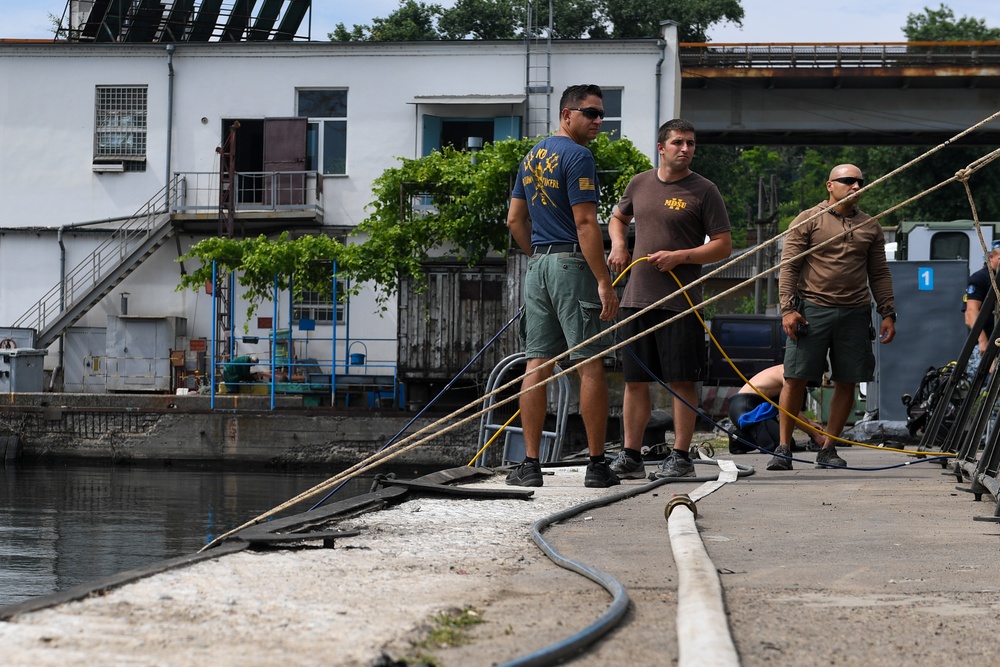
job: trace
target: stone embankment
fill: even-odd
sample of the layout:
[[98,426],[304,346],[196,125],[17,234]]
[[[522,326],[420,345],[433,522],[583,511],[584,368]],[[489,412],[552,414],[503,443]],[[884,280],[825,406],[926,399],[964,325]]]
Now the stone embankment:
[[[278,397],[274,410],[270,410],[270,396],[216,396],[214,410],[209,396],[192,395],[20,393],[0,395],[0,435],[17,444],[22,459],[82,459],[119,461],[182,461],[264,465],[354,464],[379,450],[415,417],[415,413],[367,410],[336,410],[302,407],[300,397]],[[445,466],[466,465],[477,450],[479,419],[473,419],[401,455],[395,462],[416,465]],[[423,416],[412,424],[404,435],[414,434],[440,418]],[[458,420],[452,420],[437,427],[431,432],[441,432]]]

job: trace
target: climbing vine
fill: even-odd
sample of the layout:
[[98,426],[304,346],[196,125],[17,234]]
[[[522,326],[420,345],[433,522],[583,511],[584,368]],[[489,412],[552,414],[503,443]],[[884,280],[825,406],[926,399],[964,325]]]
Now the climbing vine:
[[273,298],[275,285],[280,292],[294,285],[296,293],[311,291],[329,298],[332,292],[332,272],[333,262],[350,266],[351,247],[325,235],[307,235],[292,239],[287,232],[283,232],[274,240],[262,235],[240,239],[209,237],[195,245],[177,261],[198,261],[198,267],[182,277],[177,289],[199,290],[212,282],[214,262],[220,275],[233,273],[248,305],[247,321],[251,320],[260,304]]
[[[430,256],[443,255],[459,259],[472,266],[492,254],[504,254],[508,246],[506,215],[511,191],[519,163],[537,139],[508,139],[489,144],[476,153],[458,151],[448,146],[421,159],[400,159],[398,166],[385,170],[373,183],[372,201],[366,208],[367,216],[350,234],[358,243],[343,243],[324,235],[292,237],[283,232],[276,240],[262,236],[244,239],[208,238],[195,245],[178,261],[197,260],[201,266],[183,278],[178,289],[201,289],[212,277],[213,260],[223,270],[235,273],[248,303],[248,320],[261,302],[271,299],[277,275],[279,291],[294,283],[296,290],[309,290],[328,297],[331,292],[331,262],[337,261],[339,276],[349,278],[352,285],[373,282],[382,309],[404,280],[412,280],[418,290],[426,284],[425,264]],[[602,182],[598,216],[606,220],[630,179],[639,172],[652,167],[647,157],[626,139],[614,141],[603,133],[590,144]]]

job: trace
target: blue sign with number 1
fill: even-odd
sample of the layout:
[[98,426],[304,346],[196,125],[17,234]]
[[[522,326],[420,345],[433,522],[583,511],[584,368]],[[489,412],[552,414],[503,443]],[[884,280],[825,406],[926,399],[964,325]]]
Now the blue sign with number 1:
[[918,289],[922,291],[934,290],[934,269],[929,267],[918,267]]

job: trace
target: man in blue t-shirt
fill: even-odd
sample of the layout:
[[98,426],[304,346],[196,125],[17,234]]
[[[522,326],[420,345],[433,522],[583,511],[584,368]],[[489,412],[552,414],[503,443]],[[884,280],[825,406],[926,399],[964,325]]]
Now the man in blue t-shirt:
[[[1000,248],[994,246],[987,257],[989,268],[985,262],[983,267],[969,276],[966,293],[963,298],[963,304],[964,320],[967,327],[971,329],[974,325],[979,315],[987,294],[992,287],[990,272],[996,273],[1000,260]],[[979,333],[978,344],[973,350],[966,371],[969,376],[975,375],[983,355],[986,350],[992,326],[987,326]]]
[[[577,85],[565,89],[559,102],[559,132],[538,142],[522,161],[512,195],[507,223],[513,238],[529,257],[525,283],[525,353],[527,364],[519,405],[527,458],[507,476],[507,484],[538,487],[543,484],[538,457],[543,426],[547,410],[546,388],[538,385],[552,376],[553,358],[600,334],[617,314],[618,300],[605,259],[603,235],[597,219],[598,183],[594,157],[586,146],[599,134],[604,113],[602,89],[595,85]],[[591,462],[584,477],[586,487],[602,488],[620,483],[607,464],[604,451],[609,399],[602,357],[609,344],[606,337],[574,350],[569,356],[580,376],[580,411],[586,429]]]

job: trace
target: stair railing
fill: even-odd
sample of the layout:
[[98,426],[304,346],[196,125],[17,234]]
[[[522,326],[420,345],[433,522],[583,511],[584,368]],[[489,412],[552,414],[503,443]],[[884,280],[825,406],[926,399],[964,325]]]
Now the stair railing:
[[170,183],[139,208],[135,214],[128,218],[75,267],[71,270],[33,306],[15,321],[13,326],[19,328],[33,328],[40,333],[50,321],[76,302],[78,298],[83,298],[107,275],[125,262],[138,245],[156,230],[158,221],[166,214],[169,200],[168,195],[177,184]]

